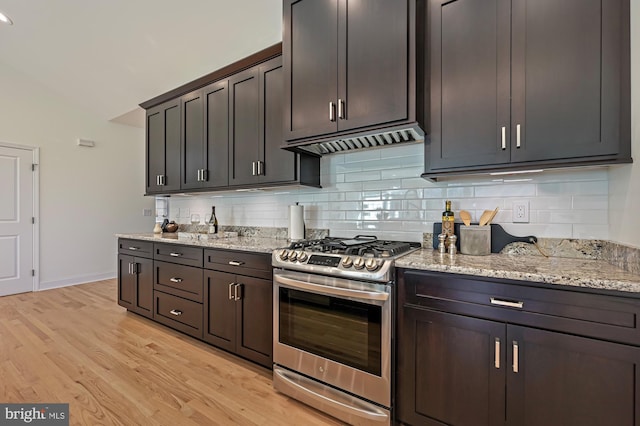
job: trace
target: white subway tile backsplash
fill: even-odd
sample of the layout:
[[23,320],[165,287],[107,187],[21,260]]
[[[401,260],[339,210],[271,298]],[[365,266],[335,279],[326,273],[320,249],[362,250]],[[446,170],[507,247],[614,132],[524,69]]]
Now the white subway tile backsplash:
[[[332,235],[351,236],[360,233],[371,233],[383,238],[421,241],[423,232],[432,232],[434,222],[440,222],[446,199],[450,199],[457,218],[462,208],[472,213],[472,220],[477,221],[483,211],[500,207],[493,223],[501,223],[507,231],[515,235],[532,235],[549,238],[608,238],[608,173],[604,168],[550,171],[521,178],[514,176],[500,178],[485,176],[462,177],[442,182],[431,182],[419,177],[423,170],[423,144],[411,144],[381,149],[366,150],[326,156],[321,159],[321,189],[312,188],[288,189],[277,191],[237,192],[233,191],[195,196],[169,198],[169,218],[187,224],[191,213],[200,213],[202,221],[210,213],[211,205],[216,205],[219,220],[223,225],[283,227],[288,226],[288,206],[297,202],[305,206],[305,222],[308,227],[329,229]],[[530,223],[512,223],[512,206],[515,201],[528,201],[530,208]]]

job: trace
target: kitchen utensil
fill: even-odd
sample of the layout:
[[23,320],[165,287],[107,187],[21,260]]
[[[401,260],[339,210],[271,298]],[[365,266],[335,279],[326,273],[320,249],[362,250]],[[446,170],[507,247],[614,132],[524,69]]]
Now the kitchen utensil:
[[484,210],[479,220],[479,226],[486,226],[491,216],[492,212],[491,210]]
[[[524,242],[534,244],[539,240],[534,236],[528,236],[522,237],[514,236],[508,233],[498,224],[490,224],[491,230],[491,253],[499,253],[507,245],[514,242]],[[442,224],[439,222],[434,223],[432,245],[434,250],[438,248],[438,236],[441,232],[442,228]],[[465,225],[457,222],[454,227],[455,234],[460,235],[460,227]],[[460,246],[459,248],[460,238],[457,242],[459,252]]]
[[460,214],[460,217],[465,225],[468,226],[470,225],[471,221],[471,215],[468,211],[464,210],[461,210],[459,214]]
[[487,222],[487,224],[491,224],[491,223],[498,211],[499,207],[496,207],[491,214]]

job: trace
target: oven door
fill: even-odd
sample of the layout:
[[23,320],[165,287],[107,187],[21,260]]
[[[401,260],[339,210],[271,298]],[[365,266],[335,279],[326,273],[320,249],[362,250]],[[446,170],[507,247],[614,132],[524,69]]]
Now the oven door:
[[391,390],[390,382],[391,364],[391,316],[392,294],[390,285],[362,282],[318,275],[279,270],[274,270],[274,363],[384,406],[390,408]]

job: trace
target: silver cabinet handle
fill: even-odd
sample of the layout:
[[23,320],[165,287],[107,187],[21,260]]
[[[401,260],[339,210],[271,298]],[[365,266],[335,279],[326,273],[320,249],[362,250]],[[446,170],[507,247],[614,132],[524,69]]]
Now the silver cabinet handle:
[[244,264],[244,262],[240,261],[229,261],[228,264],[234,266],[240,266]]
[[233,282],[229,284],[229,300],[234,300],[234,294],[233,289],[236,284],[236,283]]
[[521,147],[521,126],[522,125],[518,124],[516,126],[516,147],[519,148]]
[[131,262],[129,262],[128,265],[128,273],[131,275],[133,275],[133,270],[132,266],[133,266]]
[[330,102],[329,103],[329,119],[331,122],[335,121],[335,105],[332,101]]
[[182,255],[182,253],[171,252],[170,255],[170,256],[175,257],[181,257]]
[[338,99],[338,118],[341,119],[345,119],[344,112],[344,100],[340,99]]
[[519,348],[518,343],[517,341],[513,341],[513,372],[518,374],[519,370]]
[[139,247],[131,246],[127,248],[129,249],[127,250],[131,250],[134,251],[139,250]]
[[263,166],[262,168],[263,162],[261,161],[257,161],[257,175],[263,175]]
[[160,175],[162,176],[161,183],[162,181],[162,186],[165,186],[166,184],[166,175]]
[[200,182],[201,180],[201,169],[198,169],[197,172],[197,181]]
[[156,184],[157,186],[161,185],[159,183],[159,175],[156,175]]
[[494,348],[495,352],[494,361],[494,365],[496,369],[500,369],[500,339],[496,337],[495,339],[495,343]]
[[175,309],[174,309],[170,311],[171,314],[177,316],[179,316],[183,314],[183,312],[179,310]]
[[255,176],[256,176],[257,171],[256,162],[254,162],[256,161],[252,162],[252,175]]
[[501,129],[501,146],[502,150],[506,150],[506,128],[504,125]]
[[169,279],[171,280],[170,281],[174,283],[179,283],[183,281],[183,279],[182,278],[173,277]]
[[204,182],[208,180],[208,170],[206,169],[202,169],[202,181]]
[[494,305],[510,307],[521,309],[523,308],[524,302],[518,301],[519,302],[509,301],[495,298],[491,297],[493,298],[490,298],[490,303]]
[[235,301],[239,301],[241,298],[241,288],[242,284],[240,284],[236,283],[234,287],[234,299]]

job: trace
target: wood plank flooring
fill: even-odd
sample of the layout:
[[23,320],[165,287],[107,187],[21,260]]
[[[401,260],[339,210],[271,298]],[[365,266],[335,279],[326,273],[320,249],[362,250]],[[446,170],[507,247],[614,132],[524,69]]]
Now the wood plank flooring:
[[116,303],[116,280],[106,280],[93,283],[40,292],[0,297],[0,403],[70,403],[70,425],[311,425],[341,425],[338,421],[272,390],[271,371],[186,336],[137,315],[128,313]]

